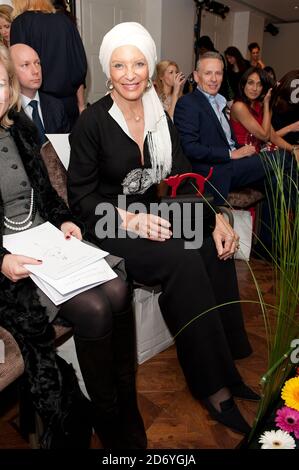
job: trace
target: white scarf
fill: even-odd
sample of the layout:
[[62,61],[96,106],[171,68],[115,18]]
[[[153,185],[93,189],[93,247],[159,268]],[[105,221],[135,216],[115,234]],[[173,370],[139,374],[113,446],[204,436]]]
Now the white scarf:
[[[153,86],[144,92],[142,99],[144,110],[145,133],[147,134],[148,145],[153,173],[153,182],[158,183],[170,174],[172,163],[172,145],[166,116],[162,105]],[[107,77],[110,78],[110,62],[113,51],[119,47],[127,45],[132,45],[138,48],[146,58],[149,70],[150,78],[154,73],[157,57],[155,44],[151,36],[148,32],[141,24],[133,22],[125,22],[114,26],[104,37],[100,48],[99,57],[102,68]]]

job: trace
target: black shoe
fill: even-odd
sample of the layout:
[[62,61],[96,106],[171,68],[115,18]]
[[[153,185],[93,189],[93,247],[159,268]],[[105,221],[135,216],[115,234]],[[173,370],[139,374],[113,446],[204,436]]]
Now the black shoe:
[[260,400],[261,398],[260,396],[244,383],[240,383],[230,387],[230,390],[233,396],[238,399],[242,399],[256,402]]
[[248,434],[252,430],[241,414],[232,397],[220,403],[221,412],[215,409],[211,403],[208,399],[202,400],[208,410],[212,418],[230,428],[234,431],[241,434]]
[[122,431],[124,436],[126,449],[141,449],[145,450],[147,447],[147,438],[145,429],[142,417],[138,409],[137,402],[133,396],[132,399],[127,401],[127,403],[124,403],[120,411],[120,416],[122,424]]

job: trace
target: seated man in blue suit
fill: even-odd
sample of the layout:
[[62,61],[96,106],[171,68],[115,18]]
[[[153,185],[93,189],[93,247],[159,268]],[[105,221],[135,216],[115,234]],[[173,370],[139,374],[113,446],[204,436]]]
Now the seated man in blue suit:
[[70,126],[62,103],[54,97],[39,92],[42,82],[42,71],[39,57],[35,50],[24,44],[15,44],[10,49],[11,55],[14,65],[17,77],[20,83],[22,108],[31,120],[33,120],[38,130],[40,145],[43,145],[47,140],[44,134],[61,133],[66,133],[70,132]]
[[265,177],[265,168],[260,156],[256,154],[254,146],[248,145],[240,147],[236,143],[226,115],[226,99],[218,93],[223,79],[223,62],[220,54],[216,52],[208,52],[200,57],[194,76],[197,86],[194,92],[186,95],[179,99],[176,106],[174,116],[174,122],[179,131],[182,147],[185,154],[190,160],[194,171],[206,176],[209,171],[210,167],[214,167],[213,175],[210,181],[216,189],[211,188],[216,203],[221,204],[227,197],[230,190],[237,189],[242,187],[255,185],[262,188]]

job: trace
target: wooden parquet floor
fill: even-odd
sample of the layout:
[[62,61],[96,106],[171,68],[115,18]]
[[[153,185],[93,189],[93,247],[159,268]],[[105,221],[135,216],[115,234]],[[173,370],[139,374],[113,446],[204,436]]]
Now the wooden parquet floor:
[[[211,419],[208,413],[200,403],[193,398],[188,390],[177,360],[175,348],[173,346],[138,367],[137,381],[140,409],[144,419],[148,438],[148,448],[153,449],[234,449],[240,442],[242,437]],[[256,391],[259,392],[259,381],[266,369],[266,345],[262,314],[259,306],[255,304],[243,304],[244,317],[251,344],[254,352],[250,357],[236,362],[244,381]],[[28,448],[28,444],[21,438],[14,424],[17,413],[17,407],[14,403],[0,418],[0,449]],[[246,300],[258,300],[250,272],[245,262],[237,260],[237,268],[241,299]],[[272,277],[270,268],[267,263],[252,259],[251,264],[261,289],[267,300],[271,300],[272,290]],[[253,423],[257,407],[256,403],[245,401],[238,401],[238,406],[249,423]],[[101,447],[95,438],[91,447],[96,448]]]

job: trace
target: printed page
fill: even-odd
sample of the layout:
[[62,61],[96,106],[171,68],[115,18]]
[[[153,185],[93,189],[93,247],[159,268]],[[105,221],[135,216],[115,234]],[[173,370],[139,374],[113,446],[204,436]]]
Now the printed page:
[[66,241],[63,233],[49,222],[47,222],[32,229],[10,235],[3,236],[3,246],[13,254],[19,254],[32,257],[43,261],[42,265],[25,265],[31,272],[48,281],[48,279],[57,280],[75,273],[98,260],[103,259],[108,253],[100,249],[84,243],[73,237]]
[[97,281],[90,284],[90,279],[86,280],[87,284],[85,286],[83,281],[82,283],[82,287],[74,289],[73,285],[66,294],[62,294],[51,285],[46,282],[37,276],[33,274],[30,275],[31,278],[35,283],[50,299],[55,305],[59,305],[64,302],[84,291],[88,290],[94,287],[117,277],[116,273],[113,271],[105,260],[100,260],[99,263],[107,265],[103,267],[102,276],[98,277]]

